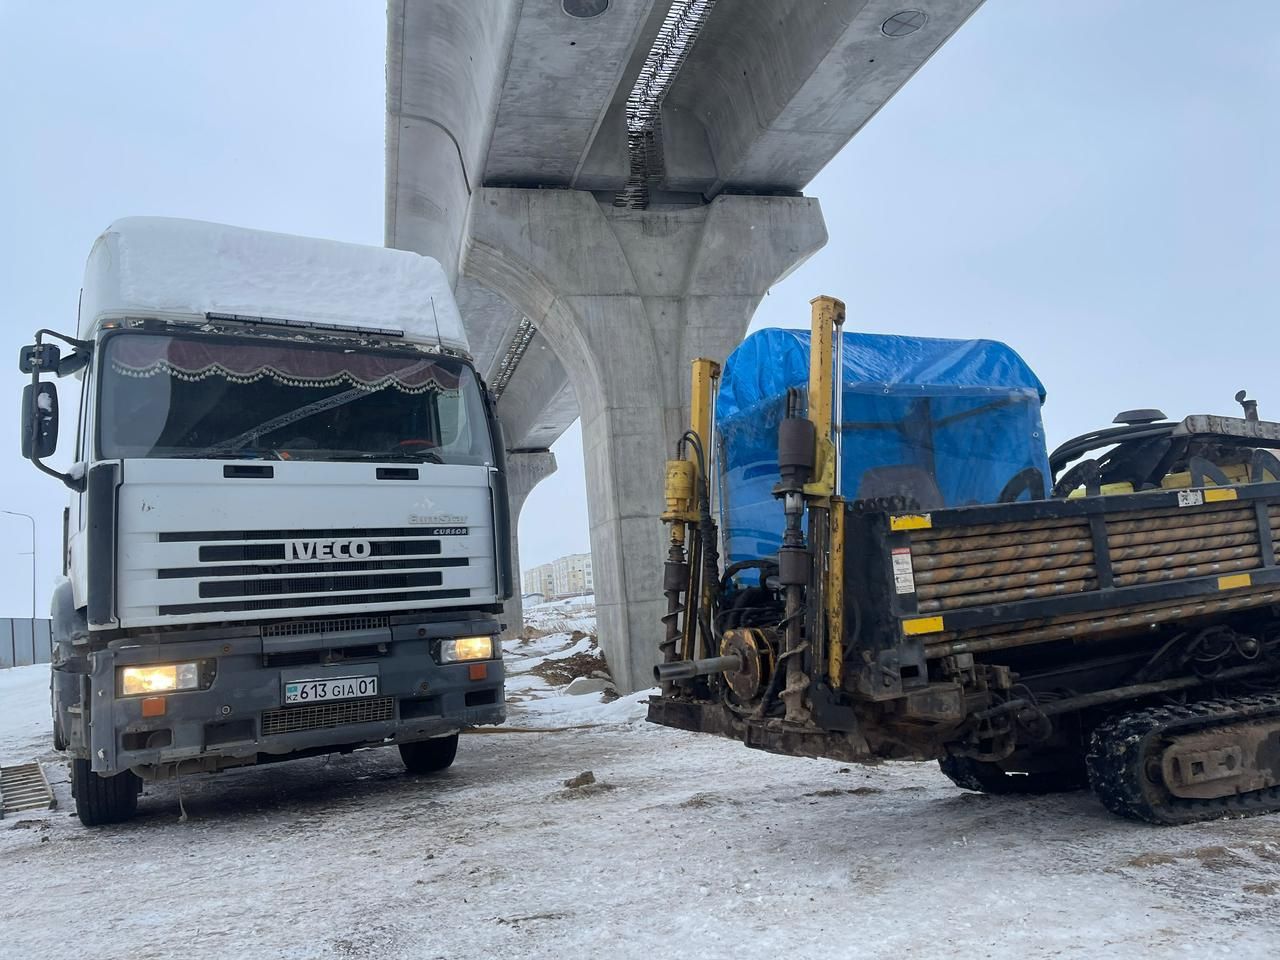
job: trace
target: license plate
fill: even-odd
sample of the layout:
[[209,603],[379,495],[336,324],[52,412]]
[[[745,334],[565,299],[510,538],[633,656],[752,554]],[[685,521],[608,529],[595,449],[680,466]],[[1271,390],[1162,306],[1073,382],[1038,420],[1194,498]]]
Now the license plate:
[[378,691],[378,678],[373,676],[348,677],[289,681],[284,684],[284,704],[292,704],[351,699],[375,696]]

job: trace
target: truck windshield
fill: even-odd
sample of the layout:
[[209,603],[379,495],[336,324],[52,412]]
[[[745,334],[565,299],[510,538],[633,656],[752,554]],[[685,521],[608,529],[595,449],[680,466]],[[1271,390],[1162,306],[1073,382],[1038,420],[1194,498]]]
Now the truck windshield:
[[207,336],[175,336],[133,333],[108,338],[102,367],[99,442],[103,458],[252,458],[330,460],[395,460],[484,465],[493,459],[479,383],[468,364],[443,356]]

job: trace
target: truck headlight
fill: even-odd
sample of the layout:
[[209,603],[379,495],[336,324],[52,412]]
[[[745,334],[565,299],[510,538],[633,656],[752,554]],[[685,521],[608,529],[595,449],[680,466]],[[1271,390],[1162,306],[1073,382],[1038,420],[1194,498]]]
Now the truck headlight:
[[123,667],[119,671],[120,690],[124,696],[181,691],[198,689],[200,685],[199,662],[189,662],[176,664],[136,666]]
[[441,663],[447,663],[489,659],[493,657],[493,638],[489,636],[470,636],[441,641],[439,652]]

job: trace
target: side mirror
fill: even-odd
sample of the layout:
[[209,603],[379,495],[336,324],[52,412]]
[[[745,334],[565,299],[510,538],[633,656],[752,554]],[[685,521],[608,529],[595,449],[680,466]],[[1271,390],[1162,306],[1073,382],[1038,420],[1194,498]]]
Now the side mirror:
[[48,381],[27,385],[23,392],[20,433],[22,456],[33,461],[49,457],[56,451],[58,428],[58,407],[56,386]]
[[60,350],[57,345],[50,343],[40,343],[22,347],[20,352],[19,369],[21,373],[28,374],[35,372],[58,372],[61,355]]

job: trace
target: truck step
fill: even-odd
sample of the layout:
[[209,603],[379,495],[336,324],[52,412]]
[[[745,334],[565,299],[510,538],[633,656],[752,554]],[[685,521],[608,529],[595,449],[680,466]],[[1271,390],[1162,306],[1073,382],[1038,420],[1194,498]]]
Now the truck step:
[[50,809],[56,807],[56,800],[39,763],[32,762],[0,768],[0,816],[31,810]]

